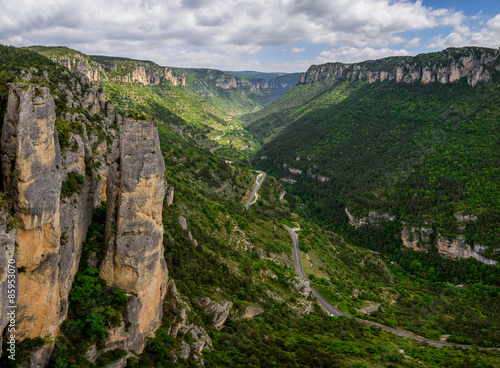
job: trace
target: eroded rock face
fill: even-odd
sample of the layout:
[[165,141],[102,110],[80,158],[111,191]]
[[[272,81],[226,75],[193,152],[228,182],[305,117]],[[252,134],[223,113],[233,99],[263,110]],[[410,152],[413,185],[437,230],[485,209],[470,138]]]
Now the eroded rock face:
[[380,214],[380,213],[374,211],[370,211],[367,217],[357,217],[350,213],[349,209],[345,207],[345,212],[349,219],[350,224],[356,227],[363,226],[369,224],[374,225],[372,226],[377,226],[381,225],[384,221],[394,221],[395,216],[385,213]]
[[167,278],[167,270],[163,255],[163,244],[162,206],[165,193],[163,175],[165,170],[163,158],[160,151],[157,127],[154,122],[125,119],[120,127],[119,144],[114,147],[116,159],[111,165],[107,183],[106,243],[108,248],[101,267],[100,276],[105,279],[108,285],[122,288],[129,296],[127,311],[127,319],[133,325],[126,335],[123,348],[140,352],[144,347],[146,337],[151,336],[161,324],[162,304]]
[[[438,233],[434,235],[436,236],[435,245],[441,255],[454,258],[469,258],[471,257],[485,264],[491,265],[499,263],[497,261],[487,258],[483,255],[489,247],[483,245],[477,244],[473,246],[466,244],[465,237],[461,235],[457,236],[451,241],[442,236],[442,235]],[[433,246],[433,241],[431,237],[434,233],[434,229],[425,227],[404,226],[402,232],[402,240],[404,245],[418,251],[426,251]],[[476,217],[472,215],[467,215],[463,216],[459,215],[455,215],[455,218],[459,221],[471,221]]]
[[168,311],[175,316],[171,322],[167,332],[173,337],[176,338],[181,331],[184,335],[190,332],[194,341],[189,344],[183,341],[183,347],[181,351],[178,355],[179,358],[187,359],[191,358],[198,361],[199,365],[204,365],[202,354],[204,350],[212,350],[212,342],[206,331],[203,327],[193,324],[189,322],[189,314],[192,310],[187,303],[183,300],[177,290],[174,281],[170,280],[167,287],[167,293],[164,305],[164,309]]
[[488,248],[487,246],[479,245],[478,244],[472,247],[465,242],[465,236],[458,236],[451,241],[441,236],[438,236],[437,241],[437,245],[438,249],[441,254],[455,258],[468,258],[472,257],[481,262],[485,264],[492,265],[497,264],[497,261],[486,258],[483,254]]
[[177,86],[185,86],[185,78],[173,75],[172,71],[167,68],[163,68],[159,67],[151,70],[147,70],[143,65],[136,65],[134,69],[129,73],[123,76],[117,76],[116,79],[121,82],[126,83],[133,83],[137,82],[141,83],[145,85],[159,85],[163,79],[168,80],[172,85]]
[[[485,257],[484,254],[489,247],[479,244],[473,246],[466,244],[464,235],[458,235],[452,240],[448,240],[439,233],[435,233],[435,231],[432,227],[418,226],[413,226],[403,223],[403,228],[401,232],[401,238],[404,245],[418,251],[426,251],[435,245],[438,249],[439,253],[445,256],[455,258],[468,258],[472,257],[485,264],[493,265],[499,262]],[[366,217],[357,217],[350,213],[349,209],[345,207],[345,211],[349,219],[349,223],[354,227],[364,226],[369,224],[373,226],[380,226],[387,221],[393,221],[396,217],[385,213],[383,215],[371,210]],[[463,225],[459,229],[464,227],[465,222],[478,220],[477,216],[470,214],[454,214],[455,219]]]
[[19,324],[17,330],[18,338],[45,336],[55,334],[59,324],[58,312],[60,301],[58,285],[60,233],[59,199],[61,190],[61,156],[55,124],[55,102],[46,87],[20,84],[11,84],[7,110],[2,133],[2,170],[5,188],[10,192],[13,199],[14,218],[20,223],[16,235],[16,242],[18,246],[18,266],[27,271],[19,274],[18,316]]
[[62,57],[53,57],[52,60],[66,67],[66,68],[77,72],[85,78],[88,83],[98,82],[102,80],[115,80],[124,83],[141,83],[145,85],[157,85],[161,83],[162,79],[169,81],[173,86],[185,86],[185,77],[174,75],[170,69],[158,66],[146,69],[147,68],[138,61],[133,69],[128,73],[124,75],[115,75],[116,70],[111,70],[100,63],[91,59],[85,55],[76,52]]
[[294,289],[298,291],[300,295],[304,298],[308,298],[311,293],[311,288],[309,280],[306,279],[298,276],[295,276],[291,281],[291,285]]
[[434,232],[433,228],[424,227],[404,226],[401,234],[402,240],[404,245],[418,251],[424,250],[432,246],[432,241],[431,236]]
[[208,314],[213,315],[213,328],[217,330],[221,328],[224,324],[229,314],[232,307],[232,302],[227,301],[223,304],[219,304],[218,302],[212,300],[208,297],[204,297],[202,298],[197,298],[196,301],[200,306],[204,308],[204,311]]
[[167,207],[171,206],[173,204],[174,196],[174,189],[175,188],[167,186],[169,187],[166,187],[166,203]]
[[256,307],[251,306],[247,306],[243,314],[242,318],[253,318],[258,315],[264,313],[264,310],[261,309]]

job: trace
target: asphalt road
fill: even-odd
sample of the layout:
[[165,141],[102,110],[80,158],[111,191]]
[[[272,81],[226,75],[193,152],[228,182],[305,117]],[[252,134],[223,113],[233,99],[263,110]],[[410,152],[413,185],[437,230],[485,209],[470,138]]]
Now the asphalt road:
[[[401,336],[415,339],[438,347],[453,346],[471,350],[474,347],[467,345],[458,345],[424,338],[407,331],[389,327],[375,322],[355,318],[356,320],[361,323],[372,325],[394,334]],[[297,276],[307,278],[304,273],[301,261],[297,235],[296,234],[293,229],[285,225],[283,225],[290,234],[292,238],[295,269]],[[343,316],[349,318],[354,318],[354,317],[348,315],[342,312],[331,304],[315,289],[311,287],[313,293],[317,298],[319,304],[330,314],[334,316]],[[484,350],[500,350],[499,348],[478,348]]]
[[[267,174],[261,171],[257,171],[259,172],[259,175],[257,176],[254,189],[252,191],[250,196],[245,204],[245,209],[249,210],[248,209],[255,195],[260,188]],[[259,179],[260,176],[260,181]]]
[[216,147],[210,149],[209,151],[212,153],[216,150],[222,148],[222,145],[220,145]]

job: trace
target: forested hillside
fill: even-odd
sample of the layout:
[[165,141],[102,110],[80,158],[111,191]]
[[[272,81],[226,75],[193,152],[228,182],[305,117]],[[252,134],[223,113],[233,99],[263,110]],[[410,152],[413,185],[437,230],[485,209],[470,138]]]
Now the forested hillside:
[[[484,251],[486,257],[497,258],[500,253],[494,250],[499,246],[499,210],[500,198],[499,173],[500,151],[497,146],[500,136],[499,76],[497,60],[489,63],[488,78],[472,86],[466,76],[453,82],[443,83],[437,81],[429,83],[363,80],[349,81],[338,78],[330,85],[324,81],[298,86],[259,113],[244,119],[251,122],[248,129],[264,139],[277,131],[255,155],[254,161],[258,167],[297,181],[292,188],[304,198],[309,212],[325,223],[332,222],[335,228],[346,228],[349,220],[345,210],[349,211],[351,223],[381,222],[383,214],[394,222],[400,231],[406,229],[408,244],[419,235],[422,247],[442,239],[441,243],[463,237],[470,246],[478,245],[490,247]],[[430,228],[434,239],[427,239],[421,235],[421,228]],[[452,53],[455,57],[468,56],[468,49]]]

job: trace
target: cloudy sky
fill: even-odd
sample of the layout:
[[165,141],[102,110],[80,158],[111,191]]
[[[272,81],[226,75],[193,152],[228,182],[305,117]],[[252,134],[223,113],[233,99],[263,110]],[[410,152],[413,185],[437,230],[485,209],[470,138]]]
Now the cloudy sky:
[[248,70],[293,72],[306,70],[310,65],[334,61],[352,62],[394,55],[409,55],[440,50],[448,47],[473,45],[500,48],[500,1],[494,0],[208,0],[0,0],[0,43],[14,46],[41,45],[64,45],[89,54],[120,56],[151,60],[166,66],[207,67],[225,70]]

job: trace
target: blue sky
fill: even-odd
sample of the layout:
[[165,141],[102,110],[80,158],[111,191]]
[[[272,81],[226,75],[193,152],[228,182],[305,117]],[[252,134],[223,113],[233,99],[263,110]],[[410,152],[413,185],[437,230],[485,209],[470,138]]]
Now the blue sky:
[[496,48],[500,47],[500,0],[452,1],[448,0],[194,0],[47,0],[40,2],[33,0],[0,0],[0,43],[18,46],[37,45],[65,45],[89,54],[101,54],[151,60],[166,66],[201,67],[234,70],[280,71],[284,72],[305,71],[310,65],[331,62],[353,62],[395,55],[412,55],[455,47],[472,45]]

